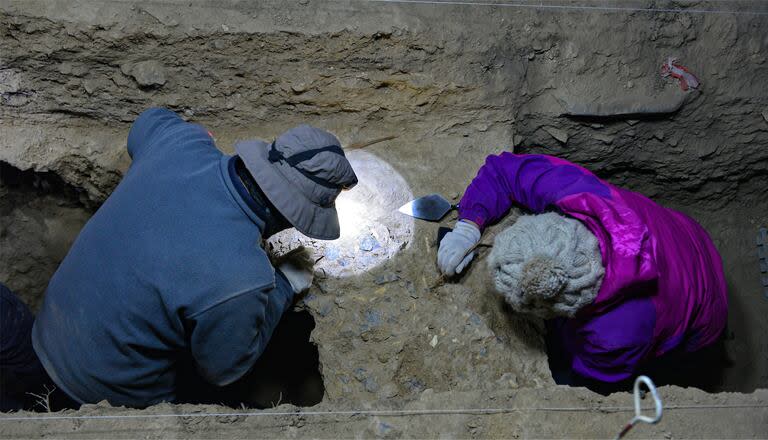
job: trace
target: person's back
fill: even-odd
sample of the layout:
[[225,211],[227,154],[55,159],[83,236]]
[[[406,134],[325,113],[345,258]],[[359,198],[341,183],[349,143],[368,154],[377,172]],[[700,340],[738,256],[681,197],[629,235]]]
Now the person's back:
[[[239,350],[227,352],[225,343],[217,350],[217,343],[248,326],[263,340],[270,336],[257,332],[268,302],[264,291],[275,285],[275,275],[260,244],[262,225],[234,188],[227,174],[228,158],[218,151],[204,128],[183,122],[171,112],[155,109],[144,113],[131,130],[127,146],[134,161],[121,183],[83,229],[48,286],[45,301],[32,333],[35,349],[53,380],[79,402],[95,402],[105,398],[115,405],[141,406],[174,399],[175,365],[185,354],[194,357],[202,376],[216,384],[225,384],[239,378],[264,346],[256,343],[245,353]],[[219,311],[235,298],[253,308],[252,313],[213,324],[199,317]]]
[[654,242],[654,260],[659,269],[656,291],[652,298],[656,315],[654,338],[658,342],[654,354],[658,356],[678,347],[690,353],[713,343],[722,335],[727,318],[727,288],[720,256],[707,232],[696,222],[688,216],[672,209],[663,207],[644,196],[635,192],[617,188],[616,190],[647,227]]

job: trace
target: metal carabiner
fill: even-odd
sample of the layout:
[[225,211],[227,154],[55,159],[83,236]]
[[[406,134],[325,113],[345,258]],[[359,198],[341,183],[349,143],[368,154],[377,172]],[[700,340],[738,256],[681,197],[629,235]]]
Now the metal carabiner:
[[[661,420],[663,407],[661,400],[658,395],[655,385],[649,377],[645,376],[638,376],[635,381],[634,386],[634,403],[635,415],[631,421],[623,428],[616,438],[618,440],[622,438],[639,422],[651,424],[656,424]],[[655,409],[655,413],[653,417],[646,416],[642,414],[642,410],[641,401],[642,397],[640,387],[641,382],[646,386],[654,401]]]

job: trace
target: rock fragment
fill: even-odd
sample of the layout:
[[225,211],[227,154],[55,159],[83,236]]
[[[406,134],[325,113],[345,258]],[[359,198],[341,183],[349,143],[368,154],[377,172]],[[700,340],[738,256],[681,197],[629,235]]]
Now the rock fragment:
[[615,137],[599,133],[596,133],[592,135],[593,138],[602,142],[605,144],[610,144],[613,142],[614,138]]
[[551,126],[547,126],[543,129],[548,133],[554,138],[560,142],[564,144],[568,141],[569,137],[568,133],[563,130]]
[[163,86],[166,82],[165,68],[163,64],[156,60],[149,60],[131,64],[124,64],[121,66],[121,70],[125,75],[133,77],[136,82],[142,87],[158,87]]
[[768,109],[767,109],[762,112],[762,115],[765,121],[768,122]]
[[399,278],[399,276],[393,273],[388,273],[376,277],[374,281],[375,285],[381,285],[397,281]]
[[359,245],[360,250],[364,251],[369,252],[380,247],[380,244],[376,238],[372,234],[368,234],[361,239]]

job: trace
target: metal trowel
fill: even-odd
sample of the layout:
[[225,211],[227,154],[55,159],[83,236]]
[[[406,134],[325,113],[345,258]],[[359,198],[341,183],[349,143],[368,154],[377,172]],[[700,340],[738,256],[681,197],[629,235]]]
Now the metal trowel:
[[409,202],[399,208],[399,212],[420,219],[433,222],[439,221],[450,211],[458,208],[458,205],[454,205],[442,196],[438,194],[433,194],[420,197]]

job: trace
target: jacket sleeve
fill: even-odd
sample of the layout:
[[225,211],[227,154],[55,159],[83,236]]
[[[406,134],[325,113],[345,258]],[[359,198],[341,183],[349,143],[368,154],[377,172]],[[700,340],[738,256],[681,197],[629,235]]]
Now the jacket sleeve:
[[539,155],[519,155],[506,152],[499,155],[488,156],[485,163],[466,190],[459,204],[459,218],[472,221],[482,229],[503,217],[515,202],[535,213],[541,213],[564,196],[581,192],[592,192],[608,196],[611,190],[594,175],[585,169],[569,162],[549,156]]
[[175,145],[183,145],[185,149],[194,148],[209,149],[216,148],[208,131],[200,125],[187,122],[170,110],[159,108],[152,108],[143,112],[133,124],[128,135],[127,148],[129,155],[134,162],[140,159],[150,151],[160,148],[168,148]]
[[288,281],[280,271],[275,270],[275,287],[268,290],[251,291],[227,300],[189,318],[191,352],[201,376],[216,386],[225,386],[239,379],[249,371],[261,355],[281,317],[293,301],[294,293]]
[[166,109],[158,108],[151,108],[141,113],[132,126],[128,135],[127,148],[129,155],[134,161],[138,159],[157,138],[161,133],[178,124],[183,124],[184,122],[178,115]]

